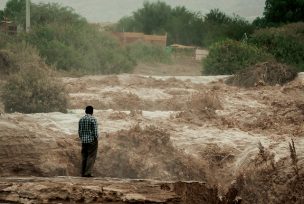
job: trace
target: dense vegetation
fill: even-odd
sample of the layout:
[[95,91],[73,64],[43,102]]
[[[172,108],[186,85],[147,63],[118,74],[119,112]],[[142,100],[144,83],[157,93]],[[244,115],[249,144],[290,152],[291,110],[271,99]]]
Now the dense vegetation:
[[99,31],[88,25],[81,25],[78,27],[68,24],[53,23],[34,27],[31,33],[26,38],[27,42],[37,47],[43,57],[45,57],[48,64],[54,64],[59,69],[68,70],[77,70],[86,73],[100,73],[104,74],[126,72],[130,71],[135,63],[124,50],[120,48],[117,42],[109,36],[103,33],[99,33]]
[[250,42],[262,48],[273,55],[278,61],[289,64],[293,65],[298,68],[299,71],[304,71],[304,22],[298,23],[289,24],[282,26],[278,28],[268,28],[257,30],[251,37]]
[[[90,24],[83,18],[79,15],[75,13],[72,9],[55,4],[31,4],[32,31],[28,34],[21,34],[20,38],[38,49],[41,56],[46,59],[46,64],[53,65],[58,69],[70,71],[77,71],[81,73],[104,73],[102,74],[128,72],[134,67],[135,62],[128,54],[125,50],[120,48],[119,44],[110,36],[99,31],[97,27]],[[18,24],[24,26],[25,18],[24,20],[25,0],[11,0],[7,2],[6,7],[3,12],[5,16],[15,20]]]

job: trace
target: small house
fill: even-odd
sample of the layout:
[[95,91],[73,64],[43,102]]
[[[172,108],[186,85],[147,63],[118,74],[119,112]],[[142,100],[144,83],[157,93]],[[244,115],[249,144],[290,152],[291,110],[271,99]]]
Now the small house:
[[1,21],[0,24],[0,31],[7,34],[12,35],[18,34],[17,33],[17,26],[14,22],[7,20],[9,19],[5,19]]

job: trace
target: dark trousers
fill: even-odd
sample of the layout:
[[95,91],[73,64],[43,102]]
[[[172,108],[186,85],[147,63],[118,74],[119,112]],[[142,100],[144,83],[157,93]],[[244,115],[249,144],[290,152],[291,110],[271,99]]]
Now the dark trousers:
[[81,172],[82,176],[91,175],[92,170],[94,165],[97,153],[98,146],[98,142],[97,138],[94,142],[90,143],[82,143],[82,152],[81,150],[82,158],[82,168]]

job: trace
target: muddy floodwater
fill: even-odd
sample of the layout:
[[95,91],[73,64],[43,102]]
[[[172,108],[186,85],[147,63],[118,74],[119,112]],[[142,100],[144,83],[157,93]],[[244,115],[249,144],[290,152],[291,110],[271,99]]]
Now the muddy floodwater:
[[[289,142],[293,139],[295,145],[299,167],[304,165],[304,99],[304,76],[301,72],[297,79],[283,86],[262,86],[246,89],[226,85],[224,81],[228,76],[207,77],[203,76],[186,76],[172,77],[133,75],[89,76],[78,78],[61,78],[68,90],[70,103],[68,113],[53,113],[23,114],[17,113],[0,115],[0,177],[23,176],[79,176],[80,156],[79,140],[77,135],[78,121],[83,114],[83,108],[87,105],[92,105],[96,109],[94,115],[98,120],[100,136],[100,146],[94,172],[97,177],[106,177],[126,179],[149,179],[165,181],[197,181],[206,183],[211,186],[217,186],[220,193],[225,193],[240,175],[249,181],[253,166],[262,166],[259,175],[268,175],[273,180],[261,181],[258,176],[254,179],[257,183],[246,183],[250,188],[259,187],[263,182],[270,188],[281,183],[273,183],[279,174],[281,180],[287,181],[294,177],[291,163]],[[254,199],[243,184],[243,201],[250,204]],[[274,194],[255,202],[269,201],[279,202]],[[258,160],[262,152],[264,160]],[[255,195],[265,195],[259,191]],[[270,168],[276,169],[274,174]],[[247,202],[244,196],[248,196]]]

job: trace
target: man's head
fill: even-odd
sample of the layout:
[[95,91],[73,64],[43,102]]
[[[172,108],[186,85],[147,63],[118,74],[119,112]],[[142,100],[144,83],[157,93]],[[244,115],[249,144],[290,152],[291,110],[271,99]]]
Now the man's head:
[[85,110],[86,115],[87,114],[89,114],[93,115],[93,107],[91,106],[87,106]]

